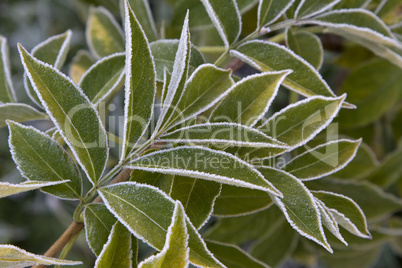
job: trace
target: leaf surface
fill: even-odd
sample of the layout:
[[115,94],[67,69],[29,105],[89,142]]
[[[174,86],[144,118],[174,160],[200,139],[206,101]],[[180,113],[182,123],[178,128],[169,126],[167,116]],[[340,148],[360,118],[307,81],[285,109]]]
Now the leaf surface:
[[0,35],[0,103],[3,102],[1,103],[15,102],[16,98],[14,89],[11,77],[11,70],[9,56],[9,50],[7,44],[7,39],[4,37]]
[[12,184],[5,182],[0,182],[0,198],[6,197],[12,195],[28,191],[34,190],[40,188],[49,186],[56,185],[67,182],[68,181],[55,181],[51,182],[35,181],[27,181],[22,183],[16,184]]
[[297,8],[295,12],[295,17],[300,18],[306,17],[310,17],[323,12],[333,7],[341,1],[342,0],[322,0],[318,1],[314,0],[302,0]]
[[261,0],[259,1],[258,12],[258,29],[260,29],[265,26],[267,26],[271,24],[280,18],[286,11],[294,2],[294,0],[274,1],[276,0]]
[[319,70],[321,67],[323,61],[324,55],[323,47],[320,39],[315,35],[309,32],[305,31],[294,31],[289,28],[286,32],[286,42],[288,47],[298,55],[304,59],[312,65],[315,69]]
[[22,103],[8,103],[4,104],[0,104],[0,128],[6,126],[6,120],[12,120],[16,122],[24,122],[34,120],[41,120],[48,119],[48,116],[44,113],[39,111],[33,107]]
[[150,5],[149,1],[143,0],[128,0],[129,3],[135,13],[135,15],[139,23],[143,29],[147,37],[147,38],[150,42],[155,40],[158,39],[158,35],[155,24],[154,19],[152,15],[152,12],[149,5]]
[[70,65],[69,71],[69,75],[74,82],[74,83],[78,84],[80,82],[81,78],[84,74],[95,62],[95,60],[89,52],[85,50],[79,50],[76,55],[72,58]]

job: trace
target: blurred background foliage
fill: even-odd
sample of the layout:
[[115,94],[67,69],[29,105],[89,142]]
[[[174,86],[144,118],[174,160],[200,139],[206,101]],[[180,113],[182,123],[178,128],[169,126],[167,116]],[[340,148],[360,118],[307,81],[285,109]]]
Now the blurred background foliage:
[[[336,120],[341,135],[356,138],[362,137],[365,143],[359,151],[354,161],[343,171],[337,173],[333,176],[348,183],[367,181],[398,197],[402,197],[402,71],[393,65],[377,57],[366,48],[329,33],[319,33],[325,52],[324,63],[320,71],[323,76],[337,95],[348,92],[348,101],[357,105],[358,110],[343,110]],[[34,105],[25,93],[23,82],[23,72],[17,51],[17,42],[21,43],[29,50],[39,43],[51,36],[62,33],[69,29],[73,30],[73,39],[63,72],[67,74],[73,57],[82,49],[88,50],[85,38],[85,26],[90,6],[103,6],[113,13],[116,19],[121,23],[119,0],[0,0],[0,34],[7,37],[10,48],[12,75],[18,101]],[[75,203],[62,201],[38,191],[32,191],[0,200],[0,244],[13,244],[31,252],[42,253],[54,242],[70,223]],[[394,209],[391,219],[376,221],[370,225],[380,230],[390,226],[394,226],[393,233],[380,232],[372,241],[360,241],[350,238],[351,244],[363,250],[341,250],[332,256],[326,254],[317,261],[315,247],[304,238],[300,238],[291,257],[291,261],[285,262],[283,266],[296,265],[295,261],[306,266],[319,267],[401,267],[402,241],[402,226],[401,213]],[[192,28],[192,41],[199,46],[220,46],[221,42],[205,11],[199,9],[199,0],[150,0],[150,4],[156,23],[162,38],[178,38],[186,9],[190,8],[190,24]],[[23,181],[11,158],[7,142],[8,136],[7,128],[0,128],[0,175],[2,181],[15,182]],[[238,0],[243,20],[243,37],[255,29],[257,6],[255,0]],[[402,4],[400,0],[392,1],[378,15],[389,25],[402,23]],[[69,258],[85,260],[84,267],[93,266],[94,257],[86,244],[83,232]],[[294,98],[287,90],[280,90],[271,113],[284,107]],[[365,8],[375,11],[381,1],[344,0],[337,7],[355,7],[364,2],[370,2]],[[255,72],[252,68],[244,65],[236,67],[239,77]],[[209,53],[205,55],[207,61],[214,61],[219,54]],[[40,122],[35,126],[44,130],[49,127],[48,122]],[[402,33],[401,27],[394,30],[397,35]],[[320,136],[310,143],[318,144]],[[355,199],[364,209],[364,204]],[[149,250],[143,245],[143,252]]]

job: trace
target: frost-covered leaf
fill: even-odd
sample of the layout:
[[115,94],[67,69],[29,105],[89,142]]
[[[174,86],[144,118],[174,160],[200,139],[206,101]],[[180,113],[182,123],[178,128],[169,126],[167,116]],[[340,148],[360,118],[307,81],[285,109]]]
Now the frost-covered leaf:
[[286,32],[286,42],[288,47],[298,55],[300,56],[308,62],[318,70],[320,69],[322,64],[323,60],[324,53],[322,44],[320,39],[315,35],[309,32],[305,31],[294,31],[289,28]]
[[174,176],[172,187],[169,196],[174,199],[178,200],[182,203],[186,214],[196,229],[200,229],[209,218],[213,210],[215,200],[220,193],[221,185],[218,183],[201,179],[197,179],[189,177],[178,176]]
[[172,189],[173,182],[175,175],[152,172],[141,170],[136,170],[134,169],[131,173],[130,181],[133,181],[146,184],[157,187],[158,188],[164,192],[169,195]]
[[276,95],[280,85],[287,75],[291,73],[290,69],[286,71],[272,72],[263,72],[265,73],[251,75],[241,80],[234,85],[232,87],[229,93],[212,113],[210,117],[210,122],[224,122],[237,123],[248,126],[253,126],[264,116]]
[[[109,210],[136,236],[158,250],[162,250],[165,243],[168,228],[171,222],[174,210],[175,202],[165,194],[156,188],[151,186],[130,182],[125,182],[102,188],[98,191]],[[191,262],[199,266],[216,267],[222,267],[218,260],[209,252],[196,229],[186,217],[187,231],[189,238],[188,244],[190,249],[190,254],[189,258]]]
[[77,160],[93,184],[95,184],[104,171],[108,154],[107,140],[106,133],[98,113],[83,92],[66,76],[56,69],[34,58],[20,45],[19,49],[24,67],[33,85],[36,92],[50,117],[65,141],[69,146]]
[[316,96],[295,103],[288,106],[282,110],[276,113],[260,126],[258,129],[281,142],[293,147],[301,146],[309,141],[321,131],[329,125],[337,114],[343,103],[345,96],[343,96],[336,98],[331,98]]
[[131,247],[132,241],[130,232],[121,222],[116,222],[113,226],[107,241],[99,255],[95,263],[95,268],[113,268],[117,267],[122,268],[132,268],[132,252]]
[[123,52],[125,50],[125,46],[123,36],[123,32],[120,26],[111,13],[106,9],[100,6],[95,8],[91,8],[89,14],[86,27],[86,36],[87,42],[91,52],[95,57],[100,58],[119,52]]
[[340,2],[342,0],[322,0],[318,1],[314,0],[302,0],[297,8],[295,12],[295,17],[298,18],[311,17],[315,15],[323,12],[331,8]]
[[321,191],[314,191],[313,195],[325,204],[326,207],[328,208],[332,215],[340,225],[350,232],[360,237],[367,238],[371,238],[367,225],[366,218],[363,212],[358,205],[350,198],[340,194],[336,194],[331,192]]
[[158,39],[158,35],[155,24],[150,7],[150,5],[149,1],[145,0],[128,0],[128,2],[133,10],[138,21],[145,33],[147,37],[147,38],[150,42],[155,40]]
[[213,215],[220,217],[229,217],[245,215],[253,213],[267,208],[273,204],[272,200],[267,193],[263,191],[245,188],[227,185],[222,185],[221,193],[215,201]]
[[38,189],[42,187],[46,187],[65,183],[68,181],[52,181],[48,182],[38,181],[27,181],[22,183],[16,184],[12,184],[5,182],[0,182],[0,198],[6,197],[12,195],[24,192],[33,190]]
[[52,182],[69,180],[70,182],[42,189],[43,191],[64,199],[80,199],[81,195],[82,179],[77,166],[68,154],[58,143],[42,132],[32,127],[28,127],[12,121],[7,121],[8,126],[10,131],[9,142],[13,159],[22,175],[29,180],[34,181]]
[[189,237],[187,233],[186,219],[183,206],[179,201],[176,201],[171,224],[170,225],[167,232],[167,237],[163,249],[156,255],[150,257],[145,260],[139,264],[138,268],[158,268],[169,267],[186,268],[188,264],[189,253],[188,242]]
[[280,1],[270,0],[259,0],[258,13],[258,29],[260,29],[265,26],[267,26],[271,24],[280,18],[286,11],[294,2],[294,0],[284,0]]
[[264,175],[264,177],[270,180],[274,186],[278,188],[283,193],[283,198],[279,198],[274,196],[272,197],[273,201],[277,204],[284,214],[291,226],[302,235],[309,239],[310,239],[322,246],[330,252],[332,252],[332,250],[326,239],[323,229],[319,210],[314,201],[314,197],[309,190],[305,187],[303,183],[295,177],[285,172],[270,168],[265,167],[257,169]]
[[256,169],[249,164],[227,153],[206,148],[194,146],[190,147],[184,146],[171,149],[154,152],[130,161],[127,165],[128,168],[159,172],[168,174],[179,175],[215,181],[220,183],[256,189],[266,191],[279,196],[281,195]]
[[0,245],[0,267],[7,268],[21,268],[38,264],[45,265],[78,265],[83,263],[79,261],[70,261],[47,257],[30,253],[22,249],[12,245]]
[[15,102],[16,100],[15,92],[13,87],[13,83],[11,77],[11,68],[9,58],[9,50],[7,44],[7,39],[4,37],[0,35],[0,103]]
[[84,216],[85,229],[86,239],[88,244],[91,249],[97,257],[101,253],[102,249],[107,242],[111,231],[113,226],[116,222],[116,218],[109,211],[104,204],[96,203],[93,203],[85,205]]
[[376,59],[361,65],[357,68],[353,70],[345,80],[342,86],[341,91],[348,94],[348,100],[356,104],[357,109],[352,111],[341,111],[339,115],[341,119],[339,124],[344,127],[353,127],[364,126],[376,120],[386,113],[397,101],[401,91],[400,86],[402,82],[402,69],[382,59]]
[[326,176],[335,172],[341,169],[349,163],[353,159],[362,140],[353,141],[353,140],[342,139],[333,141],[320,145],[305,152],[292,159],[283,169],[287,172],[302,180],[311,180]]
[[[69,49],[72,36],[72,32],[69,30],[62,34],[53,36],[35,46],[32,50],[31,54],[39,60],[49,64],[53,66],[57,69],[61,69],[65,61]],[[39,106],[41,106],[40,99],[34,89],[31,80],[30,82],[26,73],[24,75],[24,85],[28,95],[33,102]]]
[[123,146],[122,150],[121,161],[125,160],[142,136],[147,130],[149,124],[153,113],[156,90],[155,73],[154,65],[149,45],[144,32],[141,27],[136,18],[133,11],[126,0],[125,5],[126,22],[125,20],[126,43],[125,92],[124,127]]
[[256,259],[239,247],[234,245],[224,243],[210,240],[206,241],[208,247],[215,256],[224,264],[228,267],[235,268],[269,268],[269,266]]
[[74,83],[78,84],[84,74],[95,62],[95,61],[88,51],[84,50],[79,50],[76,55],[72,58],[70,65],[69,71],[69,75],[74,82]]
[[379,186],[383,188],[386,188],[392,185],[396,182],[402,178],[402,148],[399,148],[391,154],[387,155],[387,156],[381,163],[378,167],[374,169],[371,173],[366,179]]
[[[292,51],[278,44],[266,41],[255,40],[244,43],[235,50],[230,51],[232,55],[242,60],[261,71],[277,71],[287,69],[293,70],[293,72],[287,76],[283,82],[283,85],[296,92],[304,96],[309,96],[320,95],[328,97],[334,97],[334,94],[328,85],[315,68],[306,61],[298,56]],[[345,106],[350,108],[352,106],[344,104]]]
[[98,61],[93,65],[82,75],[78,84],[79,86],[92,102],[96,105],[100,102],[104,100],[122,87],[124,82],[123,78],[125,73],[123,71],[125,67],[125,57],[124,53],[117,53],[109,56],[105,57]]
[[181,128],[161,136],[161,141],[180,143],[206,144],[220,146],[268,147],[286,148],[286,145],[268,136],[262,132],[252,128],[238,124],[232,123],[208,123],[204,124],[194,125],[187,127]]
[[50,118],[44,113],[39,111],[31,106],[21,103],[7,103],[5,104],[0,104],[0,128],[6,126],[6,120],[12,120],[18,122],[24,122],[34,120],[42,120]]
[[224,1],[214,0],[201,0],[209,16],[223,41],[225,48],[229,50],[229,46],[235,42],[239,36],[241,32],[242,25],[241,24],[241,16],[237,4],[235,0],[228,0]]
[[[175,59],[179,44],[179,40],[160,40],[150,43],[151,51],[155,61],[156,77],[157,81],[163,82],[164,78],[163,74],[165,67],[170,73],[173,71],[173,67]],[[190,60],[189,65],[189,73],[191,73],[200,65],[206,63],[202,54],[195,46],[191,46]]]

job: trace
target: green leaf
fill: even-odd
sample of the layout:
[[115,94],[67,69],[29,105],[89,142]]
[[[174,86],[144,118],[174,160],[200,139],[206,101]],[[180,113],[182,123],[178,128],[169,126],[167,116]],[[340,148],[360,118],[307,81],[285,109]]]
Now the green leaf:
[[21,103],[8,103],[6,104],[0,104],[0,128],[6,126],[6,120],[12,120],[18,122],[24,122],[34,120],[44,120],[50,118],[44,113],[39,111],[31,106]]
[[298,55],[304,59],[312,65],[315,69],[319,70],[322,65],[324,53],[322,44],[320,39],[315,35],[309,32],[305,31],[294,31],[289,28],[286,32],[286,42],[288,47]]
[[86,27],[86,39],[91,52],[96,58],[100,58],[119,52],[123,52],[125,48],[122,29],[111,13],[106,9],[102,7],[97,7],[95,8],[91,8],[89,14]]
[[340,140],[331,141],[325,144],[320,145],[301,154],[289,161],[283,169],[283,170],[302,180],[312,180],[329,175],[343,168],[353,159],[362,140],[353,141],[353,140],[342,139]]
[[[157,81],[163,82],[163,72],[166,67],[170,73],[173,71],[173,67],[175,59],[179,44],[179,40],[159,40],[154,42],[150,43],[150,47],[155,61],[156,77]],[[189,74],[193,73],[196,68],[201,65],[205,63],[204,57],[200,51],[196,47],[192,45],[191,48],[189,67]]]
[[50,117],[65,141],[69,146],[77,160],[94,186],[104,170],[108,156],[108,151],[106,133],[99,116],[97,112],[83,92],[66,76],[54,68],[34,58],[19,44],[19,49],[24,67],[33,85],[36,92]]
[[85,205],[84,216],[85,229],[86,239],[88,244],[91,249],[97,257],[101,253],[102,249],[107,242],[113,226],[117,220],[109,211],[104,204],[96,203],[93,203]]
[[126,0],[125,5],[125,12],[126,16],[125,29],[127,37],[126,40],[126,66],[125,71],[126,73],[125,88],[124,129],[123,144],[121,159],[122,162],[127,158],[142,136],[147,130],[149,124],[153,113],[156,90],[155,73],[154,65],[150,49],[145,35],[131,8]]
[[[102,188],[98,191],[109,210],[136,236],[158,250],[162,250],[165,243],[168,228],[171,222],[174,211],[174,206],[175,202],[169,197],[158,189],[151,186],[129,182],[125,182]],[[187,232],[189,236],[190,260],[195,265],[211,267],[222,267],[218,260],[216,260],[206,247],[198,233],[186,216]]]
[[84,74],[95,62],[95,61],[88,51],[84,50],[79,50],[76,55],[72,58],[70,65],[69,71],[69,75],[74,82],[74,83],[78,84]]
[[184,175],[190,177],[204,179],[226,184],[233,185],[261,190],[269,192],[276,196],[281,194],[271,185],[269,181],[265,180],[259,172],[255,168],[243,161],[227,153],[206,148],[194,146],[190,147],[182,146],[172,149],[164,150],[151,153],[133,160],[128,163],[127,167],[133,169],[138,169],[176,175]]
[[208,14],[219,34],[224,44],[226,49],[237,40],[241,32],[241,16],[237,4],[235,0],[222,1],[216,0],[201,0]]
[[331,123],[333,119],[337,114],[343,103],[345,96],[343,96],[336,98],[331,98],[316,96],[295,103],[288,106],[282,110],[276,113],[260,126],[259,129],[266,134],[292,147],[298,147],[308,142]]
[[[238,47],[237,50],[231,50],[231,54],[263,72],[270,71],[277,71],[287,69],[293,70],[293,72],[286,77],[283,83],[284,86],[304,96],[309,96],[320,95],[328,97],[334,97],[334,94],[328,85],[315,68],[306,61],[298,56],[292,51],[278,44],[266,41],[256,40],[247,42]],[[348,108],[353,108],[350,104],[343,104]]]
[[118,53],[105,57],[98,61],[87,70],[81,77],[78,83],[78,85],[88,97],[95,105],[106,99],[122,87],[124,82],[123,78],[125,74],[123,71],[125,67],[125,55],[122,53]]
[[297,8],[295,12],[295,17],[298,18],[311,17],[318,14],[330,9],[341,1],[342,0],[322,0],[318,1],[314,0],[302,0]]
[[133,10],[138,21],[145,33],[147,37],[147,38],[150,42],[158,39],[158,34],[155,25],[154,19],[149,5],[150,5],[149,1],[143,0],[128,0],[128,2]]
[[251,75],[241,80],[234,85],[232,87],[229,93],[212,113],[210,117],[212,122],[233,122],[248,126],[254,126],[266,113],[276,95],[280,85],[287,75],[291,73],[290,69],[285,71],[275,72],[263,72],[265,73]]
[[233,245],[215,241],[208,240],[206,242],[208,247],[215,256],[224,264],[228,267],[235,268],[269,268],[269,266],[256,259],[246,252],[239,247]]
[[131,241],[132,243],[131,235],[128,229],[120,222],[116,222],[113,226],[107,241],[97,259],[94,267],[99,268],[112,268],[116,267],[127,268],[132,268],[132,260]]
[[10,131],[9,142],[13,159],[22,175],[29,180],[34,181],[52,182],[69,180],[70,182],[42,189],[43,191],[64,199],[81,199],[81,195],[82,181],[80,173],[77,166],[68,154],[58,143],[42,132],[32,127],[28,127],[12,121],[7,121],[8,126]]
[[172,188],[169,194],[172,199],[180,201],[183,205],[186,214],[196,229],[200,229],[210,217],[214,207],[214,202],[220,192],[221,186],[219,183],[200,179],[195,179],[190,177],[174,176]]
[[162,141],[180,143],[184,143],[203,144],[219,146],[230,146],[228,145],[236,146],[253,147],[286,148],[286,145],[276,140],[253,128],[233,123],[208,123],[204,124],[194,125],[178,129],[172,132],[162,135],[160,139]]
[[269,179],[283,194],[283,198],[279,198],[274,196],[272,198],[273,200],[283,212],[290,225],[303,236],[313,241],[322,246],[327,250],[332,253],[332,250],[326,239],[322,226],[321,217],[313,196],[300,180],[290,174],[271,168],[265,167],[257,169],[264,175],[264,177]]
[[341,111],[339,115],[341,119],[340,122],[341,126],[350,128],[355,127],[364,126],[376,120],[386,113],[397,101],[401,91],[400,86],[402,82],[402,69],[399,68],[385,60],[377,59],[364,64],[352,71],[343,83],[341,90],[348,94],[348,99],[357,105],[358,109],[351,111]]
[[259,1],[258,12],[258,24],[257,22],[258,29],[260,29],[265,26],[267,26],[271,24],[280,18],[286,11],[294,2],[294,0],[285,0],[281,1],[269,0],[261,0]]
[[377,168],[374,169],[371,173],[366,179],[379,186],[383,188],[388,188],[396,182],[401,179],[402,175],[402,164],[401,166],[402,158],[402,149],[400,148],[394,152],[386,157]]
[[5,182],[0,182],[0,198],[6,197],[12,195],[28,191],[34,190],[39,188],[51,186],[60,184],[68,182],[69,181],[51,181],[47,182],[39,181],[27,181],[22,183],[16,184],[12,184]]
[[249,214],[254,213],[267,208],[273,204],[271,199],[267,193],[262,191],[240,187],[231,186],[229,185],[222,185],[221,193],[215,201],[214,210],[213,215],[220,217],[235,217]]
[[167,232],[167,236],[165,244],[161,252],[156,255],[150,257],[145,260],[139,264],[139,268],[156,268],[171,267],[184,268],[188,266],[189,250],[188,245],[188,241],[189,237],[187,233],[186,219],[183,207],[179,201],[176,201],[171,224],[170,225]]
[[12,81],[11,76],[11,70],[9,56],[9,50],[7,44],[7,39],[4,37],[0,35],[0,103],[14,102],[16,101],[15,90],[14,90]]
[[367,238],[371,238],[367,225],[366,218],[363,212],[359,206],[350,198],[343,195],[330,192],[322,191],[314,191],[313,195],[324,203],[338,223],[347,230],[352,233],[360,237]]
[[[40,43],[32,49],[31,54],[36,58],[41,61],[49,64],[53,66],[57,69],[61,69],[66,59],[69,48],[71,42],[72,34],[71,29],[62,34],[53,36],[44,41]],[[29,80],[27,75],[25,72],[24,77],[24,85],[30,99],[36,104],[41,107],[40,99],[37,95],[34,89],[32,84]]]
[[0,267],[9,268],[21,268],[34,265],[78,265],[83,263],[79,261],[71,261],[58,259],[30,253],[22,249],[12,245],[0,245]]
[[141,170],[133,170],[131,173],[130,181],[148,184],[149,185],[154,186],[158,188],[167,194],[170,195],[172,188],[173,182],[175,175],[152,172]]

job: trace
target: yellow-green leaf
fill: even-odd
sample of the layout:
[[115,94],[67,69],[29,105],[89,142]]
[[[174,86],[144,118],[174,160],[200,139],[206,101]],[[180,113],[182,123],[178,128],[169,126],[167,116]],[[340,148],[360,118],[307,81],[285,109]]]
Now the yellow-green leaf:
[[134,12],[136,17],[137,18],[147,37],[147,38],[150,42],[155,40],[158,39],[158,35],[155,24],[154,19],[152,15],[152,12],[149,5],[150,5],[149,1],[145,0],[128,0],[128,1]]
[[320,69],[322,64],[323,60],[324,53],[322,44],[320,39],[315,35],[309,32],[305,31],[294,31],[289,28],[286,32],[286,42],[288,47],[298,55],[304,59],[308,62],[318,70]]
[[68,182],[69,181],[55,181],[51,182],[35,181],[27,181],[22,183],[16,184],[12,184],[5,182],[0,182],[0,198],[5,197],[16,194],[41,188],[42,187],[44,187],[56,185]]
[[314,0],[302,0],[297,8],[295,12],[295,17],[298,18],[311,17],[315,15],[323,12],[331,8],[340,2],[342,0],[322,0],[318,1]]
[[34,120],[44,120],[50,118],[44,113],[39,111],[31,106],[21,103],[7,103],[5,104],[0,104],[0,128],[6,126],[6,120],[12,120],[16,122],[24,122]]
[[9,59],[9,52],[7,44],[7,39],[4,37],[0,35],[0,103],[15,102],[16,98],[11,77],[11,69]]
[[265,26],[267,26],[271,24],[280,18],[286,11],[294,2],[294,0],[284,0],[280,1],[272,0],[261,0],[259,1],[258,12],[258,24],[257,22],[258,29],[260,29]]
[[74,83],[78,84],[84,74],[95,62],[95,61],[88,51],[84,50],[79,50],[76,55],[72,58],[70,65],[69,71],[69,75],[74,82]]

